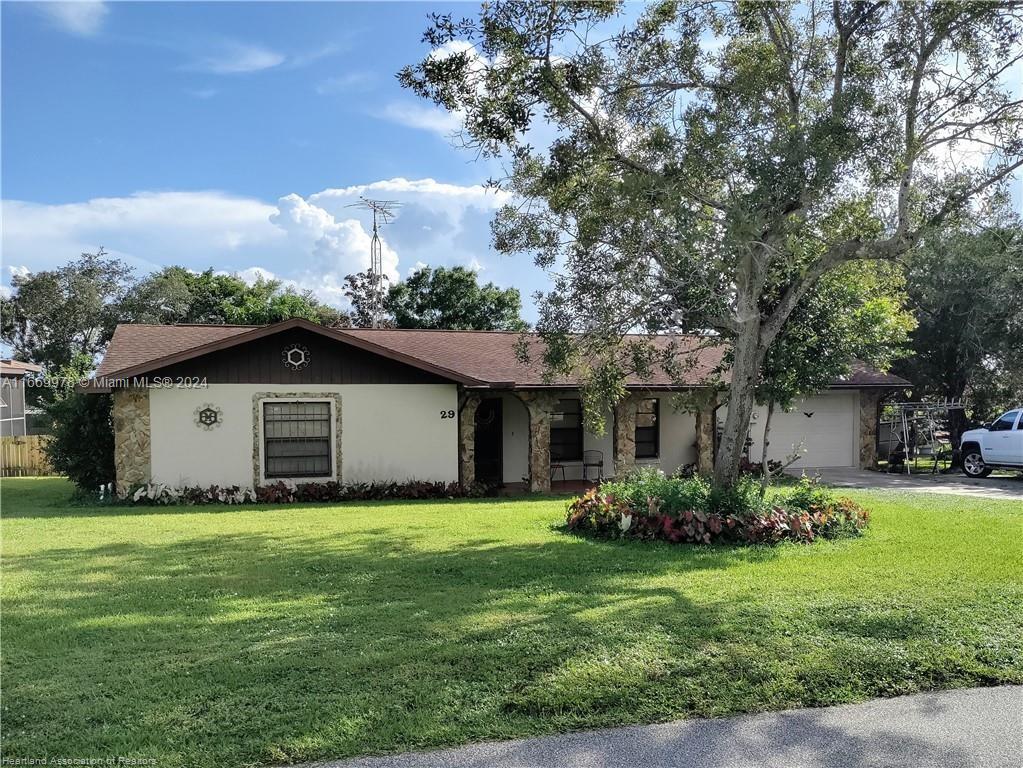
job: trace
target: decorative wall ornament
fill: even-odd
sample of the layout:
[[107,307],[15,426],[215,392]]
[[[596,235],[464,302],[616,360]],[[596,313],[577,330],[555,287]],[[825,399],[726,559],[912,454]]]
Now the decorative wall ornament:
[[196,408],[194,412],[196,426],[208,431],[219,427],[223,422],[223,410],[209,403],[205,403],[201,406]]
[[310,352],[308,348],[299,344],[293,344],[284,348],[282,352],[282,361],[286,368],[297,371],[304,369],[309,365],[310,359]]

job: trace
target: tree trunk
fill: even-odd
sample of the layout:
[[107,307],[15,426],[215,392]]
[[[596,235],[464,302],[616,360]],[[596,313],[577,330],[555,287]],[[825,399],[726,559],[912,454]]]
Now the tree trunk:
[[769,432],[775,407],[775,403],[772,399],[768,404],[764,427],[764,431],[762,445],[761,467],[762,475],[761,481],[760,498],[764,497],[771,480],[771,474],[769,470],[768,463]]
[[736,482],[754,405],[756,382],[760,367],[761,354],[759,348],[759,319],[745,322],[734,342],[734,358],[732,366],[727,407],[727,415],[718,451],[714,480],[717,485],[730,486]]

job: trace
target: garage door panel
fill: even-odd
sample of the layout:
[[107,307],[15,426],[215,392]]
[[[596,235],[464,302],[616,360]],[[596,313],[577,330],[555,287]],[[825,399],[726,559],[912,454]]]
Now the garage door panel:
[[[802,456],[792,467],[845,467],[854,465],[853,448],[856,427],[855,395],[846,393],[813,397],[799,403],[789,412],[776,411],[772,417],[768,453],[770,459],[786,461],[798,448]],[[766,418],[766,409],[758,409],[757,425],[751,430],[754,441],[750,456],[760,457],[762,448],[763,423]]]

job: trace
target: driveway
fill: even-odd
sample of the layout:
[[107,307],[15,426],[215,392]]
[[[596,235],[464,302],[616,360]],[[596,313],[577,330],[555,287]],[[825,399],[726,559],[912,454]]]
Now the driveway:
[[1023,745],[1023,686],[938,692],[821,709],[807,709],[714,720],[696,720],[594,731],[525,740],[477,744],[449,750],[314,764],[320,768],[636,768],[845,768],[897,766],[901,768],[1019,768]]
[[1023,477],[990,477],[982,479],[972,479],[960,474],[911,475],[895,474],[849,468],[806,468],[789,470],[790,474],[798,477],[804,472],[809,475],[819,474],[823,482],[831,486],[870,489],[889,489],[903,491],[941,493],[1023,501]]

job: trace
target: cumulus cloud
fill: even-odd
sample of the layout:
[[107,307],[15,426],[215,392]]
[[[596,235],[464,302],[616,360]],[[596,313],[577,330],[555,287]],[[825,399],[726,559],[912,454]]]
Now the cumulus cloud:
[[[343,283],[345,275],[368,269],[370,265],[371,235],[358,219],[337,217],[296,194],[289,194],[278,201],[277,212],[270,216],[271,222],[288,234],[289,241],[300,243],[311,256],[311,263],[297,279],[299,284],[324,300],[336,305],[344,304]],[[390,280],[398,279],[398,253],[383,240],[382,245],[382,263],[384,275]]]
[[479,185],[457,185],[434,180],[398,178],[330,189],[305,197],[295,194],[284,195],[274,204],[215,191],[181,192],[141,192],[130,196],[51,205],[12,200],[3,200],[2,248],[7,261],[26,266],[8,267],[8,282],[15,269],[36,271],[61,266],[82,252],[94,252],[101,246],[143,274],[174,263],[197,271],[211,267],[253,282],[258,278],[277,279],[298,290],[309,290],[320,299],[337,307],[345,307],[344,276],[369,267],[372,219],[369,212],[349,206],[361,197],[391,199],[401,202],[396,218],[381,228],[384,272],[392,281],[420,265],[460,265],[487,270],[487,278],[503,285],[521,285],[530,264],[528,256],[513,264],[489,253],[489,225],[494,209],[509,199],[507,193],[491,191]]
[[98,34],[109,11],[107,4],[99,0],[77,0],[73,2],[51,2],[37,3],[36,8],[62,29],[67,32],[78,36],[89,37]]

